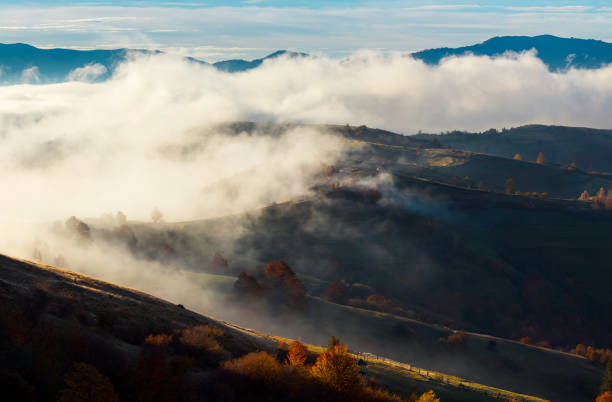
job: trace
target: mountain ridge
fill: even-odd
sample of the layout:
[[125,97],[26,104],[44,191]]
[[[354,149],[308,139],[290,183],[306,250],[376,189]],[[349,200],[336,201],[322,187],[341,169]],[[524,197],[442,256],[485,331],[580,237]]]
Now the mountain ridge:
[[[594,39],[564,38],[551,35],[537,36],[497,36],[473,45],[452,48],[446,47],[427,49],[408,54],[414,58],[434,66],[447,57],[468,55],[496,57],[509,52],[520,53],[536,49],[536,55],[552,71],[564,71],[570,68],[596,69],[612,63],[612,43]],[[43,49],[24,43],[4,44],[0,43],[0,84],[9,84],[22,82],[33,83],[55,83],[68,80],[70,73],[76,69],[98,64],[104,67],[92,81],[102,81],[109,78],[118,64],[126,59],[128,53],[153,54],[163,54],[163,51],[125,48],[109,49],[80,50],[59,48]],[[233,73],[251,70],[260,66],[264,61],[284,56],[292,58],[309,57],[307,53],[284,50],[278,50],[263,57],[248,60],[244,59],[230,59],[211,63],[195,57],[185,57],[188,61],[213,67],[221,71]]]

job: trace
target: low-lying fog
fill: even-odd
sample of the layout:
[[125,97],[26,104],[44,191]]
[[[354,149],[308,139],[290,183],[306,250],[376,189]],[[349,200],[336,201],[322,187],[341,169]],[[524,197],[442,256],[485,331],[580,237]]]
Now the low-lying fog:
[[[67,262],[70,268],[143,290],[204,311],[209,304],[208,294],[187,274],[168,269],[162,262],[136,260],[122,247],[96,243],[87,245],[56,233],[70,215],[83,219],[100,217],[103,213],[122,211],[130,221],[151,221],[151,210],[158,208],[170,222],[226,216],[309,195],[317,173],[326,165],[333,165],[352,145],[322,130],[306,127],[296,128],[276,137],[264,133],[231,135],[215,128],[222,122],[245,121],[324,123],[366,125],[409,134],[420,130],[431,132],[454,129],[479,130],[533,123],[612,127],[612,67],[589,71],[571,70],[565,73],[551,73],[534,54],[510,55],[501,58],[473,57],[450,58],[434,68],[407,57],[362,53],[345,60],[318,58],[281,58],[267,61],[261,68],[231,75],[169,55],[139,56],[120,66],[113,78],[100,84],[77,81],[51,85],[19,85],[0,87],[0,175],[3,185],[0,194],[0,219],[4,229],[0,238],[0,250],[7,254],[31,259],[37,249],[46,264]],[[95,77],[95,67],[73,74],[72,78],[89,79]],[[227,232],[245,229],[238,224]]]

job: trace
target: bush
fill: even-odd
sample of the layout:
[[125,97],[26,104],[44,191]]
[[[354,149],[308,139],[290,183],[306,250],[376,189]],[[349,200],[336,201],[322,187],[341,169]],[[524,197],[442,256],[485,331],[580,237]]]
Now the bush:
[[116,394],[113,386],[108,378],[100,373],[95,367],[85,363],[76,363],[72,371],[65,376],[66,387],[62,392],[59,398],[59,402],[118,402],[119,400]]
[[222,367],[226,370],[246,377],[252,380],[259,381],[268,384],[275,384],[280,381],[283,373],[283,369],[280,363],[272,356],[266,352],[254,352],[237,359],[232,360],[224,363]]

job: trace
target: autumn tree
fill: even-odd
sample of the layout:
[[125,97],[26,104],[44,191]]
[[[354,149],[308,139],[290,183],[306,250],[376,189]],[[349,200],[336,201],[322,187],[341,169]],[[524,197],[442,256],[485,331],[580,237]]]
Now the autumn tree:
[[287,356],[287,361],[286,359],[287,364],[292,366],[299,367],[304,367],[308,356],[308,351],[306,347],[301,342],[297,341],[293,341],[289,346],[289,350]]
[[590,195],[588,191],[586,190],[584,190],[581,194],[578,199],[582,201],[588,201],[590,197]]
[[595,401],[598,402],[612,402],[612,391],[607,391],[597,397]]
[[336,346],[341,344],[340,339],[334,335],[331,335],[328,341],[327,349],[330,350],[334,348]]
[[290,305],[301,308],[305,307],[306,301],[306,288],[296,275],[289,265],[284,261],[281,260],[277,262],[273,261],[267,264],[264,269],[264,274],[274,289],[282,291],[280,293],[284,295],[285,301]]
[[543,153],[541,152],[540,151],[537,157],[536,162],[536,163],[541,165],[546,163],[546,160]]
[[612,359],[609,359],[608,362],[602,383],[600,389],[601,394],[608,392],[612,392]]
[[508,178],[505,182],[505,190],[506,194],[514,194],[515,190],[516,190],[516,186],[515,182],[512,178]]
[[522,161],[523,159],[521,155],[517,153],[517,154],[514,155],[513,159],[516,160]]
[[266,287],[258,282],[255,277],[250,275],[245,272],[241,272],[234,283],[233,288],[233,294],[241,298],[260,298],[264,295],[266,291]]
[[605,208],[609,210],[612,210],[612,191],[611,189],[608,193],[608,194],[605,201]]
[[361,390],[361,378],[359,373],[359,369],[355,361],[348,352],[346,347],[342,345],[335,345],[334,347],[319,355],[314,366],[311,368],[311,374],[332,389],[350,398]]
[[119,400],[116,394],[113,386],[108,378],[100,373],[95,367],[85,363],[76,363],[72,371],[65,376],[65,381],[66,387],[62,392],[59,398],[59,402],[118,402]]
[[598,201],[603,202],[606,198],[606,191],[604,187],[601,187],[599,190],[597,197],[596,197]]
[[331,282],[328,286],[325,291],[325,298],[330,301],[335,303],[342,304],[347,303],[349,296],[349,285],[343,280],[336,280]]
[[215,253],[210,262],[210,265],[213,269],[218,271],[222,271],[228,268],[228,262],[219,252],[215,252]]

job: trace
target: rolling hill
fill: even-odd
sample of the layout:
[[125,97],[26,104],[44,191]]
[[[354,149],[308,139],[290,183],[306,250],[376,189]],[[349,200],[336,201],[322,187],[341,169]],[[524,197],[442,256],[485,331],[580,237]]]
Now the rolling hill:
[[609,151],[612,147],[612,130],[605,130],[579,127],[528,125],[499,131],[491,130],[481,133],[452,132],[440,135],[434,134],[418,134],[415,138],[430,140],[436,139],[445,146],[454,149],[459,149],[506,158],[513,158],[517,153],[526,161],[535,161],[541,151],[549,163],[570,166],[573,162],[577,168],[586,171],[612,172],[612,162],[609,157]]
[[[260,331],[322,345],[331,333],[340,336],[352,349],[387,357],[414,366],[506,390],[552,400],[587,401],[594,398],[604,368],[601,364],[567,352],[579,343],[609,348],[611,312],[609,259],[611,212],[599,202],[576,200],[576,190],[586,186],[611,188],[609,177],[549,163],[542,164],[450,148],[442,136],[404,136],[363,126],[312,126],[343,138],[350,149],[335,166],[323,166],[310,195],[245,213],[199,221],[168,223],[125,222],[120,224],[94,219],[82,219],[88,234],[89,253],[101,249],[111,264],[114,253],[126,253],[143,272],[154,263],[165,267],[158,275],[180,272],[195,288],[189,292],[164,290],[179,302],[190,293],[214,294],[209,310],[214,315]],[[95,272],[85,260],[77,258],[83,250],[71,218],[39,236],[50,241],[31,254],[41,260],[62,253],[65,265],[80,272]],[[304,285],[303,303],[293,306],[264,271],[267,262],[286,260],[296,275],[292,282]],[[238,122],[213,128],[227,135],[279,135],[297,125]],[[608,146],[599,138],[607,133],[594,132],[572,156]],[[547,198],[538,194],[504,194],[504,181],[513,176],[520,191],[549,191]],[[189,150],[196,153],[207,129],[194,130]],[[254,293],[250,295],[239,290],[237,277],[250,279]],[[380,372],[396,375],[401,366],[381,368]],[[62,249],[52,249],[55,235]],[[553,143],[557,130],[547,133]],[[171,281],[158,281],[163,285],[172,288]]]
[[[162,400],[166,401],[225,400],[346,400],[333,391],[303,378],[302,383],[291,383],[303,375],[287,367],[280,373],[260,364],[251,372],[245,356],[259,356],[266,350],[271,359],[283,351],[278,346],[279,341],[290,341],[208,318],[135,290],[118,286],[73,272],[0,256],[0,275],[2,310],[0,333],[0,372],[5,400],[41,401],[72,398],[93,388],[96,400]],[[403,364],[365,355],[351,354],[353,358],[369,361],[369,371],[378,381],[406,398],[415,390],[435,388],[446,401],[487,401],[502,398],[530,401],[542,401],[537,398],[505,391]],[[384,401],[385,395],[378,393],[360,400]],[[312,356],[325,352],[323,348],[307,345]],[[219,366],[222,361],[233,362]]]

